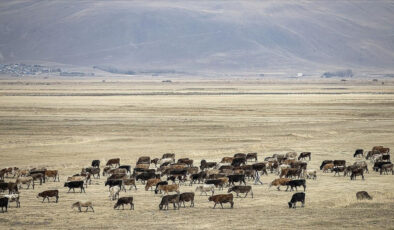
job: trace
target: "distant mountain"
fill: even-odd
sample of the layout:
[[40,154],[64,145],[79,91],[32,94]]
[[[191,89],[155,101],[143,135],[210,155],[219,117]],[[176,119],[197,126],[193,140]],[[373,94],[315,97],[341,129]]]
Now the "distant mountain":
[[0,63],[31,61],[53,62],[85,66],[111,66],[135,70],[160,69],[183,70],[250,70],[292,68],[394,68],[394,1],[345,0],[337,1],[283,1],[160,1],[0,1]]

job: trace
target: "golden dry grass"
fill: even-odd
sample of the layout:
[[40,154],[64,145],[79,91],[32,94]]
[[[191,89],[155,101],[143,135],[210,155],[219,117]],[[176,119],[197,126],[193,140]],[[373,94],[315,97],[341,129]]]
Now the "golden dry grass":
[[[7,213],[0,213],[0,229],[69,229],[73,228],[94,229],[101,228],[186,229],[227,228],[242,229],[333,228],[392,229],[394,225],[394,175],[381,175],[375,172],[368,173],[365,180],[350,181],[348,177],[336,177],[319,171],[317,181],[307,180],[306,207],[289,210],[287,205],[292,193],[268,188],[267,184],[260,186],[253,186],[255,198],[236,199],[234,209],[213,209],[206,196],[196,196],[195,208],[187,208],[176,211],[158,211],[160,196],[144,190],[142,185],[138,184],[138,190],[120,194],[135,196],[135,211],[113,211],[114,202],[108,199],[108,188],[104,186],[105,178],[93,181],[84,194],[67,194],[63,184],[67,176],[77,173],[94,159],[104,160],[120,156],[122,164],[134,165],[139,156],[148,155],[158,157],[167,152],[175,152],[177,157],[192,157],[198,166],[201,159],[218,161],[224,156],[230,156],[237,152],[258,152],[260,162],[265,156],[290,151],[312,151],[312,160],[307,167],[317,169],[323,159],[344,159],[351,163],[355,161],[352,156],[356,148],[370,149],[375,145],[382,145],[394,148],[394,87],[391,81],[382,86],[365,81],[351,81],[344,84],[336,80],[283,80],[278,83],[267,80],[229,80],[173,79],[174,83],[170,84],[147,78],[130,80],[118,78],[103,83],[99,78],[89,79],[29,79],[23,80],[5,79],[0,81],[0,167],[16,166],[21,168],[42,167],[61,170],[61,182],[49,182],[32,190],[21,190],[21,208],[16,210],[14,202]],[[61,190],[59,203],[42,204],[35,196],[39,191],[55,188]],[[92,200],[96,213],[79,213],[71,208],[71,204],[78,200]],[[356,201],[355,192],[365,189],[375,198],[371,201]],[[270,174],[262,177],[263,182],[268,183],[277,176]],[[193,191],[195,187],[182,186],[181,191]]]

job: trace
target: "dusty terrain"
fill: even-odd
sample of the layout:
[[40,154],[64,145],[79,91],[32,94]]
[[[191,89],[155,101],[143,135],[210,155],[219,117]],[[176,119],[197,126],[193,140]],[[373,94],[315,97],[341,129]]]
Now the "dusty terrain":
[[[394,84],[390,81],[383,85],[366,80],[342,82],[338,80],[285,80],[274,83],[268,80],[197,80],[174,79],[172,83],[163,83],[159,80],[137,78],[130,80],[118,78],[104,82],[100,78],[72,79],[19,79],[5,78],[0,81],[0,168],[14,166],[21,168],[42,167],[61,170],[60,182],[49,182],[32,190],[21,190],[21,208],[16,209],[14,202],[7,213],[0,213],[0,229],[95,229],[100,228],[185,229],[274,229],[301,228],[305,229],[328,228],[394,229],[394,176],[372,172],[363,180],[352,181],[347,177],[334,177],[332,173],[324,174],[319,170],[317,181],[307,180],[306,207],[289,210],[287,203],[293,193],[268,189],[267,183],[277,177],[272,174],[261,177],[265,185],[253,186],[255,198],[235,199],[234,209],[214,209],[207,196],[196,196],[195,208],[182,208],[178,211],[158,211],[160,196],[144,190],[142,185],[138,183],[138,190],[120,194],[135,196],[135,210],[113,210],[114,202],[108,199],[108,188],[104,186],[105,178],[95,180],[86,190],[86,194],[70,193],[63,186],[66,177],[79,172],[81,168],[90,164],[93,159],[105,160],[115,157],[121,157],[121,163],[135,165],[137,158],[144,155],[158,157],[167,152],[175,152],[177,157],[189,157],[194,159],[198,166],[201,159],[218,161],[224,156],[230,156],[238,152],[258,152],[259,161],[275,153],[310,151],[313,156],[307,168],[317,169],[323,159],[346,159],[350,164],[356,160],[352,156],[356,148],[370,149],[375,145],[383,145],[394,149]],[[60,189],[60,203],[42,203],[35,195],[43,189]],[[78,200],[92,200],[96,212],[81,213],[71,209],[71,204]],[[355,192],[365,189],[375,198],[371,201],[356,201]],[[193,191],[196,187],[182,186],[180,191]]]

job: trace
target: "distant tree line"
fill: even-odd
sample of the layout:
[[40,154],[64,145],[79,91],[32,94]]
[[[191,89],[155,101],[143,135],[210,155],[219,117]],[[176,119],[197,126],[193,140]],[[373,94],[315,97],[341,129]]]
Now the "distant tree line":
[[323,73],[321,77],[324,78],[339,77],[343,77],[348,78],[353,77],[353,73],[351,69],[345,69],[347,70],[342,70],[334,72],[327,72]]

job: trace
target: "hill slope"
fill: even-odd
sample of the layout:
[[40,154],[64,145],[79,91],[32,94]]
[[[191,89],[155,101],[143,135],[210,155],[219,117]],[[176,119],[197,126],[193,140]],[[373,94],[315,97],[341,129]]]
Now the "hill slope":
[[0,62],[39,61],[55,62],[85,66],[104,65],[142,69],[178,69],[243,70],[247,69],[304,67],[308,68],[327,67],[348,67],[391,68],[394,61],[394,3],[390,1],[320,1],[316,2],[304,1],[248,2],[196,1],[147,2],[139,1],[75,1],[71,3],[67,1],[46,1],[42,2],[22,1],[1,1],[0,6]]

